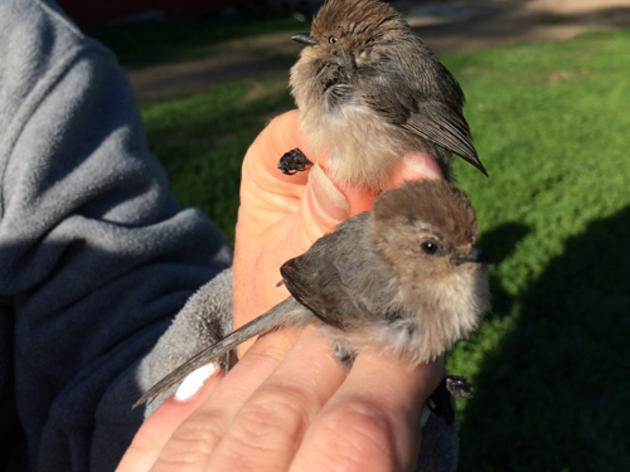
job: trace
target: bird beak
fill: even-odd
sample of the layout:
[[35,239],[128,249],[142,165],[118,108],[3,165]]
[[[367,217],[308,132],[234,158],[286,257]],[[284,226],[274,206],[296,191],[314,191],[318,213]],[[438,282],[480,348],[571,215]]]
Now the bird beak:
[[461,253],[456,255],[455,258],[456,266],[464,263],[473,263],[492,264],[493,262],[491,257],[481,248],[474,247],[469,254],[465,254]]
[[314,38],[308,33],[297,33],[292,36],[291,39],[299,43],[306,45],[314,45],[318,44],[318,40]]

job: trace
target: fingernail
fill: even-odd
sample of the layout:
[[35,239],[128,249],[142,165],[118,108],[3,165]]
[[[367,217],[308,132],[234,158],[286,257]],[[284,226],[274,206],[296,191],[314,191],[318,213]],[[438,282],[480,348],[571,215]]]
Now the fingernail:
[[313,192],[316,202],[325,215],[336,220],[340,221],[348,217],[350,210],[346,198],[333,183],[316,162],[309,172],[309,183]]
[[441,170],[436,161],[430,156],[426,154],[410,154],[404,157],[404,162],[407,167],[413,171],[423,175],[430,179],[442,179],[443,175]]
[[200,389],[208,378],[217,372],[217,367],[216,363],[211,363],[197,369],[188,375],[182,382],[175,393],[174,398],[178,401],[187,401],[193,397]]

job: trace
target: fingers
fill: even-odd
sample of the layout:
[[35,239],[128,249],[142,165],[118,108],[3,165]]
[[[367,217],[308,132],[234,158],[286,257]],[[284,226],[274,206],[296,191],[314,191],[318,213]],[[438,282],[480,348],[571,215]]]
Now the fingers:
[[298,113],[294,111],[277,117],[260,134],[249,149],[245,157],[242,170],[241,197],[236,231],[235,252],[233,269],[234,309],[235,327],[239,326],[270,308],[288,295],[284,287],[275,285],[281,280],[279,267],[289,259],[306,251],[315,240],[332,229],[338,223],[349,216],[343,196],[320,169],[285,177],[277,168],[278,161],[284,153],[299,146],[313,160],[318,160],[309,150],[299,130]]
[[[141,429],[118,469],[119,472],[176,470],[184,472],[207,470],[241,470],[274,471],[287,470],[304,433],[317,413],[345,378],[346,372],[331,355],[331,347],[313,327],[307,329],[291,350],[297,334],[296,330],[282,330],[262,337],[236,366],[212,391],[198,397],[188,406],[195,411],[186,411],[186,418],[179,426],[169,419],[179,412],[173,409],[185,404],[171,402],[157,410]],[[163,434],[165,426],[172,434]]]
[[345,377],[345,369],[340,366],[332,356],[331,347],[314,328],[310,327],[304,330],[299,340],[276,370],[256,391],[240,410],[222,441],[215,451],[209,465],[209,470],[234,470],[245,471],[250,470],[275,472],[287,470],[307,429],[324,404],[340,385]]
[[347,379],[319,414],[311,426],[291,466],[291,471],[386,471],[410,470],[417,456],[420,432],[420,419],[423,402],[439,382],[442,369],[439,365],[424,366],[412,368],[372,355],[360,354]]
[[435,180],[445,178],[435,159],[426,153],[414,152],[405,155],[400,164],[395,170],[389,183],[383,190],[386,190],[400,186],[405,181],[409,181],[423,179],[428,179]]
[[151,470],[156,472],[177,470],[183,472],[201,471],[209,461],[212,454],[230,427],[232,420],[256,390],[272,373],[295,341],[297,334],[295,330],[284,329],[261,338],[216,387],[175,430],[163,447]]
[[[242,167],[241,210],[246,210],[246,215],[239,215],[239,220],[246,219],[247,233],[251,235],[264,232],[268,227],[281,219],[298,211],[300,199],[304,197],[304,185],[315,187],[311,191],[313,200],[319,205],[312,206],[322,210],[323,221],[319,222],[321,212],[313,212],[316,225],[327,231],[333,225],[350,216],[369,209],[377,193],[365,188],[342,187],[334,184],[325,175],[317,165],[313,167],[313,172],[300,172],[291,176],[284,175],[277,168],[280,157],[286,152],[295,148],[301,148],[314,163],[326,161],[326,157],[316,155],[309,149],[306,139],[300,132],[298,110],[293,110],[275,118],[260,134],[247,151]],[[405,180],[415,180],[421,178],[437,179],[443,177],[441,170],[433,158],[425,153],[410,153],[404,157],[392,176],[387,188],[399,186]],[[301,218],[301,223],[311,224],[311,219]],[[310,177],[318,169],[317,175]]]
[[278,163],[283,154],[295,148],[300,148],[313,162],[319,158],[308,149],[307,142],[299,130],[299,116],[296,109],[274,118],[252,143],[243,160],[241,189],[240,194],[241,205],[254,211],[257,218],[266,223],[277,219],[290,212],[291,208],[287,208],[286,204],[292,200],[297,204],[297,199],[301,198],[307,179],[307,172],[302,172],[289,176],[282,173],[278,168]]
[[199,396],[189,403],[167,402],[142,427],[118,469],[122,472],[177,470],[183,472],[232,470],[281,471],[286,470],[309,471],[345,470],[370,471],[407,470],[413,463],[419,441],[420,413],[423,402],[439,381],[442,367],[428,366],[413,369],[373,356],[361,353],[348,377],[333,357],[331,345],[313,327],[305,329],[295,344],[296,330],[282,330],[262,337],[228,375],[217,384],[207,383]]
[[338,186],[339,190],[344,196],[348,203],[350,217],[361,212],[370,210],[375,199],[382,191],[386,191],[400,186],[406,181],[410,181],[424,179],[440,179],[444,178],[443,174],[435,159],[426,153],[414,152],[406,155],[401,159],[400,163],[394,170],[388,183],[379,191],[372,191],[365,188],[346,186]]
[[[235,328],[240,326],[271,307],[289,295],[285,287],[276,283],[282,280],[279,269],[286,261],[303,253],[318,239],[350,216],[350,210],[344,196],[334,185],[316,163],[307,174],[307,185],[301,187],[299,198],[288,199],[283,207],[279,195],[262,197],[259,189],[251,195],[249,201],[241,203],[237,225],[233,271],[234,312]],[[254,188],[251,181],[245,181],[245,172],[242,184],[242,193]],[[261,198],[265,199],[264,207],[267,215],[260,214],[261,206],[256,204]],[[238,349],[242,354],[252,343],[246,343]],[[279,208],[272,209],[272,199]]]
[[198,393],[188,401],[184,402],[175,401],[171,398],[166,401],[146,420],[138,431],[118,466],[116,472],[140,472],[149,470],[158,457],[173,432],[204,400],[215,387],[222,377],[220,373],[208,379]]

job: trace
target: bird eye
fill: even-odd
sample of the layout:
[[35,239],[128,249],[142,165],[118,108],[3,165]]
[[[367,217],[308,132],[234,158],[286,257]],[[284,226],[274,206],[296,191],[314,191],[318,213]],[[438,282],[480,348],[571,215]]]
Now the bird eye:
[[421,248],[423,252],[429,255],[433,255],[436,254],[439,248],[437,244],[431,241],[426,241],[421,244]]
[[337,42],[337,37],[334,35],[330,35],[328,39],[329,43],[333,44]]

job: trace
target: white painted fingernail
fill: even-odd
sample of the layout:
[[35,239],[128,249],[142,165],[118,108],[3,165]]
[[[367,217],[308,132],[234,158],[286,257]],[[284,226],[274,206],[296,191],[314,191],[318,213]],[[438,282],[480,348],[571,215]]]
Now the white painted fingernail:
[[206,380],[217,372],[217,367],[216,363],[211,363],[197,369],[191,373],[182,381],[175,394],[174,398],[178,401],[187,401],[195,395],[203,385]]

